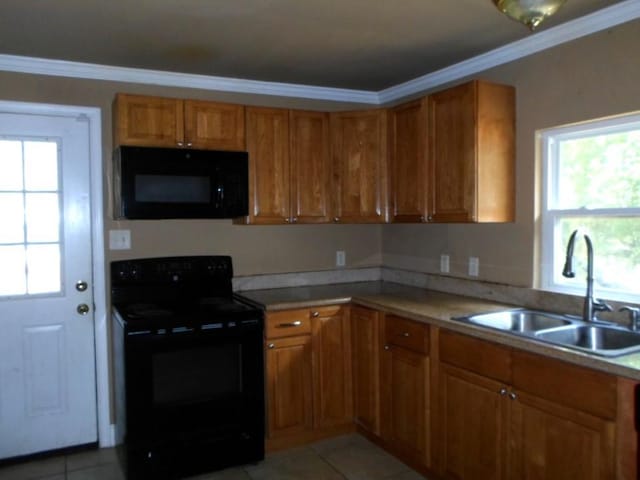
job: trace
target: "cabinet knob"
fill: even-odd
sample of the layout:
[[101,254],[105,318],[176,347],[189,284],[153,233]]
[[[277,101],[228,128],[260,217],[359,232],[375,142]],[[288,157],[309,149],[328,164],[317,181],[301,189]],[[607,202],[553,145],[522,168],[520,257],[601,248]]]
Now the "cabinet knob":
[[513,392],[510,392],[509,394],[509,398],[512,400],[516,400],[517,398],[517,394]]
[[297,217],[293,217],[292,222],[293,223],[297,223],[298,220]]
[[432,215],[428,215],[427,217],[427,221],[430,222],[434,221],[433,220],[433,219]]
[[177,146],[179,147],[183,147],[184,146],[183,142],[177,142]]
[[285,218],[284,221],[286,223],[290,223],[290,219],[289,218]]
[[498,393],[502,396],[504,396],[508,394],[508,393],[507,389],[503,387],[503,388],[500,389]]
[[420,218],[420,222],[423,222],[423,224],[426,220],[424,216],[421,216]]
[[319,316],[319,312],[317,311],[313,311],[311,314],[312,317],[315,318]]
[[338,223],[340,221],[339,217],[334,217],[333,221],[334,223]]
[[192,147],[194,145],[190,142],[189,142],[185,145],[188,147]]
[[403,332],[401,335],[404,337],[408,337],[410,336],[409,332]]
[[269,345],[268,343],[268,348],[271,349],[275,348],[275,344],[274,343],[270,343]]
[[392,348],[388,345],[384,345],[384,350],[388,350],[387,351],[391,349]]

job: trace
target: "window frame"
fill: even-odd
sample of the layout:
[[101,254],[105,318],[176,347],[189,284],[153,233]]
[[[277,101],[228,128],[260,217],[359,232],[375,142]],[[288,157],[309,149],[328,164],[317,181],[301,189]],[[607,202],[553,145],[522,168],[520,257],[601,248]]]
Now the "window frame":
[[[592,208],[584,207],[575,209],[550,208],[557,200],[557,193],[561,182],[558,173],[559,145],[561,141],[585,138],[593,136],[620,133],[632,130],[640,130],[640,111],[628,114],[546,129],[538,132],[538,141],[541,160],[541,177],[539,222],[540,226],[539,246],[540,250],[540,260],[538,270],[539,286],[541,290],[579,295],[584,295],[586,288],[586,277],[580,287],[556,283],[553,274],[561,271],[564,265],[566,246],[555,227],[558,220],[569,217],[573,218],[598,216],[607,218],[618,217],[640,216],[640,208]],[[640,302],[640,294],[596,286],[596,295],[613,300]],[[593,247],[597,256],[597,246]]]

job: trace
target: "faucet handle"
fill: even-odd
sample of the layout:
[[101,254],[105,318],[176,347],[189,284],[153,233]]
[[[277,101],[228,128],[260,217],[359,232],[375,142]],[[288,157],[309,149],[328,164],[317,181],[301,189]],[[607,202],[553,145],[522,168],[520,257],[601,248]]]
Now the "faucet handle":
[[607,312],[612,312],[613,308],[609,305],[603,301],[598,299],[594,299],[593,302],[593,309],[594,311]]
[[629,312],[629,317],[631,325],[631,329],[634,331],[640,331],[640,308],[628,306],[624,306],[619,309],[620,312],[626,311]]

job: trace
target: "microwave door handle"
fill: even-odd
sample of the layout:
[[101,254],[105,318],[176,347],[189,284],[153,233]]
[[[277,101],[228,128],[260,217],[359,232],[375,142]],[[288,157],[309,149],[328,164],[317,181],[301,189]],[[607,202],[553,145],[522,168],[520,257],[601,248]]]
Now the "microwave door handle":
[[215,192],[215,204],[216,208],[222,208],[224,204],[224,186],[221,182],[216,185]]

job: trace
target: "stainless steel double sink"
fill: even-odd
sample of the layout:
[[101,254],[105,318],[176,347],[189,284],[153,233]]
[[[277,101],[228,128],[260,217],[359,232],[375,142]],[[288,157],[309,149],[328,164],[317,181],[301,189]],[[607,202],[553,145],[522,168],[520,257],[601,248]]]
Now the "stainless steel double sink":
[[495,329],[544,342],[601,356],[613,357],[640,352],[640,332],[635,332],[618,326],[587,323],[575,317],[541,311],[524,309],[517,309],[478,314],[452,318],[454,320],[473,325]]

